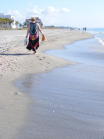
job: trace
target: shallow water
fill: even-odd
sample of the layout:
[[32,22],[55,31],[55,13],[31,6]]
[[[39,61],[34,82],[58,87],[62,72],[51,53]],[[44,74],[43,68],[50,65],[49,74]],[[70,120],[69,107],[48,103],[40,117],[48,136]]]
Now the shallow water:
[[98,51],[97,52],[98,48],[103,49],[103,46],[99,45],[95,39],[88,39],[90,40],[85,40],[77,42],[69,46],[63,50],[58,50],[48,51],[47,53],[52,55],[56,55],[79,63],[74,65],[73,65],[62,68],[58,68],[50,72],[34,75],[29,75],[18,81],[17,85],[20,89],[26,93],[33,99],[33,103],[29,107],[29,114],[27,118],[27,123],[21,129],[17,138],[20,139],[35,139],[33,138],[40,139],[104,139],[104,53]]

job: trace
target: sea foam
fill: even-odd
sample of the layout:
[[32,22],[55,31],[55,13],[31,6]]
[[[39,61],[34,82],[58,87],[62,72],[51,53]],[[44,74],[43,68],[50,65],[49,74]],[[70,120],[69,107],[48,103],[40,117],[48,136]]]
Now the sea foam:
[[95,37],[96,41],[97,39],[99,43],[104,46],[104,39],[102,39],[99,37]]

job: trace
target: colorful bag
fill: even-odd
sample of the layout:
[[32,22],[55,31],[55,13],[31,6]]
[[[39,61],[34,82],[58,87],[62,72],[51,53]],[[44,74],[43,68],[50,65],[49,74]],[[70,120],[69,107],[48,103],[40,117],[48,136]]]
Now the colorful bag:
[[46,41],[47,40],[45,35],[43,33],[42,35],[42,41]]

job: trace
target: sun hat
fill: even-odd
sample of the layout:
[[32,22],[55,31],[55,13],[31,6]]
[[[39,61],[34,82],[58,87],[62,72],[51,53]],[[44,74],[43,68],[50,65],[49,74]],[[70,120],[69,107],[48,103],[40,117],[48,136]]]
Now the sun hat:
[[36,18],[32,17],[31,16],[31,20],[32,22],[36,21]]

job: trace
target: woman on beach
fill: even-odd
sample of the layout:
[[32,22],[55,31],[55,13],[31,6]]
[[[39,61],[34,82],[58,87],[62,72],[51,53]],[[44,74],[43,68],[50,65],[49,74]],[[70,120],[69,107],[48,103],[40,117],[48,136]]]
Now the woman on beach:
[[41,29],[39,24],[37,22],[36,24],[36,19],[32,17],[31,20],[31,21],[28,27],[27,32],[26,38],[30,37],[29,38],[29,41],[27,47],[25,47],[29,50],[33,50],[34,52],[35,55],[37,48],[38,50],[39,44],[39,33],[40,31],[43,37],[44,35]]

